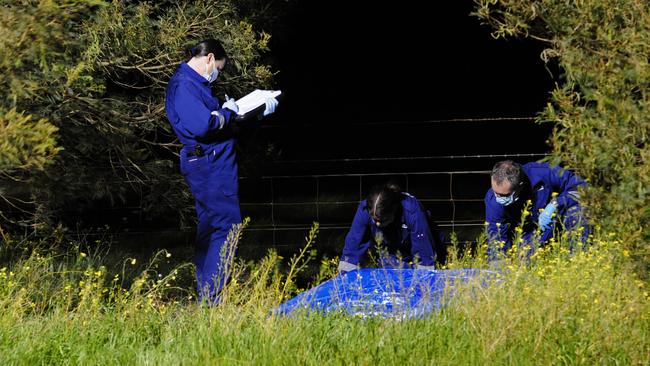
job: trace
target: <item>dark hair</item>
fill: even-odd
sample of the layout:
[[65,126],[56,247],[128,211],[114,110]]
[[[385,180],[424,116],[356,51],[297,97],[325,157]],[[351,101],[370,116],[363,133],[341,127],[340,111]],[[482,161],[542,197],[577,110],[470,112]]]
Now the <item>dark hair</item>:
[[497,163],[494,166],[491,173],[491,178],[499,185],[505,180],[511,184],[511,189],[519,186],[524,179],[522,170],[521,165],[510,160],[505,160]]
[[401,198],[402,200],[401,188],[395,183],[390,182],[386,184],[374,187],[370,192],[366,200],[368,209],[371,216],[378,218],[382,223],[386,219],[393,219],[397,214],[401,206]]
[[205,39],[200,42],[188,50],[190,57],[198,57],[205,56],[212,52],[216,60],[219,60],[227,58],[226,52],[222,45],[218,40],[214,39]]

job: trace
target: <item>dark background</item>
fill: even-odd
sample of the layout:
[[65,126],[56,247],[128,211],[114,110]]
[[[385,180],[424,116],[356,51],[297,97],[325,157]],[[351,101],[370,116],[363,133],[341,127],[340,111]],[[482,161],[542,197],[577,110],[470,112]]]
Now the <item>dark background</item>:
[[[490,35],[491,29],[469,13],[473,10],[473,1],[426,2],[404,1],[388,4],[335,1],[301,1],[294,3],[272,29],[272,56],[278,71],[276,88],[281,89],[286,98],[278,112],[267,124],[288,126],[292,129],[268,133],[282,150],[284,159],[309,158],[442,155],[469,153],[545,152],[549,127],[526,122],[421,124],[416,122],[442,119],[533,116],[544,107],[553,86],[553,78],[539,57],[544,46],[531,40],[496,40]],[[402,122],[388,125],[364,124],[387,121]]]
[[[426,2],[404,1],[387,4],[333,0],[292,2],[283,16],[273,23],[270,57],[277,72],[275,88],[283,91],[283,99],[276,113],[262,121],[255,139],[242,139],[241,160],[253,159],[253,164],[243,164],[240,194],[243,215],[252,217],[252,230],[246,235],[242,250],[248,245],[259,254],[259,246],[273,246],[290,256],[301,244],[311,221],[320,221],[322,229],[318,245],[321,254],[338,255],[358,202],[373,185],[392,179],[422,200],[446,233],[456,232],[461,240],[472,241],[481,230],[484,213],[482,199],[489,186],[489,177],[484,173],[505,155],[540,153],[533,157],[513,157],[521,163],[540,159],[548,151],[547,140],[552,126],[536,124],[532,119],[546,104],[558,73],[539,58],[544,45],[530,40],[496,40],[490,35],[491,29],[472,15],[473,1]],[[271,144],[276,154],[259,169],[258,156],[245,148]],[[264,179],[259,176],[283,176]]]
[[[276,113],[262,120],[243,125],[239,140],[241,214],[251,217],[251,224],[240,244],[239,255],[246,259],[260,258],[271,247],[288,259],[299,250],[313,221],[320,221],[321,229],[316,245],[319,255],[338,256],[358,203],[373,185],[393,180],[420,199],[447,235],[455,231],[460,241],[471,242],[481,232],[484,219],[483,197],[489,186],[488,170],[506,155],[522,163],[539,159],[549,150],[546,141],[553,126],[536,124],[531,118],[544,108],[559,73],[554,65],[546,66],[539,57],[544,45],[528,39],[494,40],[491,29],[472,16],[473,1],[426,2],[403,1],[385,5],[370,2],[289,0],[281,3],[283,14],[267,23],[265,29],[272,35],[268,57],[277,73],[274,88],[282,90],[283,97]],[[126,213],[123,222],[132,228],[125,238],[128,246],[135,241],[144,249],[153,246],[179,249],[181,258],[190,258],[194,236],[192,228],[176,229],[173,213],[165,223],[144,223],[141,210]],[[523,157],[515,154],[538,154]]]

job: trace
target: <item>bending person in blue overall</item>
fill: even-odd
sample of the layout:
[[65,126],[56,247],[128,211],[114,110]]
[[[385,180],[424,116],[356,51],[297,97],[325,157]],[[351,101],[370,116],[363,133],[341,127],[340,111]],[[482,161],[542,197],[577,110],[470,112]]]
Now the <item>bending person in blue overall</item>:
[[[172,127],[183,146],[180,151],[180,169],[195,199],[197,218],[195,262],[199,299],[211,302],[217,301],[218,295],[226,280],[221,257],[224,243],[233,225],[240,223],[241,219],[238,194],[238,172],[233,134],[228,125],[233,123],[238,111],[238,107],[233,99],[226,100],[222,106],[212,92],[211,86],[225,65],[227,57],[224,49],[218,40],[206,39],[190,49],[190,60],[180,64],[169,82],[166,92],[166,112]],[[273,113],[278,103],[274,98],[267,100],[264,115]]]
[[444,241],[431,219],[429,214],[418,200],[410,194],[401,191],[398,186],[390,184],[374,188],[366,199],[360,203],[350,229],[346,237],[343,251],[339,264],[339,272],[345,272],[358,269],[362,260],[372,243],[380,245],[379,265],[385,268],[414,268],[434,269],[436,261],[436,249],[442,251]]
[[[560,222],[566,230],[583,230],[578,235],[581,241],[585,242],[589,234],[589,228],[578,200],[579,196],[578,188],[586,182],[570,171],[550,166],[546,163],[533,162],[522,165],[509,160],[496,163],[491,173],[491,187],[487,192],[485,197],[487,234],[488,238],[488,258],[494,260],[499,251],[507,251],[512,245],[515,228],[521,226],[523,245],[531,245],[530,255],[534,249],[531,244],[538,233],[539,245],[543,244],[549,240]],[[522,225],[521,220],[524,205],[531,200],[530,213]]]

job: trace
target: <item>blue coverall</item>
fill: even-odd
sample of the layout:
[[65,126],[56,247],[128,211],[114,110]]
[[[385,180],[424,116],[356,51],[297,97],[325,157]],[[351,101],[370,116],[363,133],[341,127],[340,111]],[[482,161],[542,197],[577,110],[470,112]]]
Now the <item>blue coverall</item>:
[[[514,228],[520,225],[523,207],[527,200],[531,200],[530,214],[526,219],[523,225],[522,237],[525,246],[531,243],[538,228],[538,219],[541,212],[551,201],[553,192],[557,193],[556,201],[558,206],[556,213],[563,221],[564,229],[569,230],[579,227],[584,228],[581,239],[583,243],[589,234],[589,229],[578,201],[578,187],[585,184],[585,181],[570,171],[564,170],[559,167],[552,167],[547,163],[532,162],[523,165],[522,169],[528,178],[529,188],[522,191],[527,194],[508,206],[501,205],[496,200],[494,192],[491,188],[487,191],[485,198],[488,245],[488,257],[495,260],[499,241],[504,243],[502,250],[506,251],[511,247],[512,243]],[[554,230],[557,223],[557,219],[548,229],[540,234],[538,243],[544,243],[554,235]]]
[[[384,228],[377,227],[369,212],[366,200],[362,201],[359,205],[350,229],[346,237],[343,252],[340,259],[351,264],[358,265],[369,248],[372,242],[380,237],[381,246],[387,250],[387,255],[380,257],[380,266],[385,267],[407,267],[414,259],[418,258],[420,264],[426,266],[434,266],[436,259],[435,240],[442,240],[439,233],[431,228],[431,222],[428,213],[416,198],[407,193],[402,193],[402,210],[400,220]],[[401,261],[397,261],[397,251],[402,255]]]
[[215,301],[226,280],[222,263],[222,248],[232,226],[241,222],[241,217],[238,194],[238,173],[233,135],[226,126],[236,118],[235,112],[220,107],[218,99],[212,95],[210,83],[186,64],[182,63],[177,69],[169,82],[166,93],[166,112],[172,127],[183,146],[180,151],[180,169],[195,199],[198,222],[196,237],[195,259],[197,282],[197,290],[201,299]]

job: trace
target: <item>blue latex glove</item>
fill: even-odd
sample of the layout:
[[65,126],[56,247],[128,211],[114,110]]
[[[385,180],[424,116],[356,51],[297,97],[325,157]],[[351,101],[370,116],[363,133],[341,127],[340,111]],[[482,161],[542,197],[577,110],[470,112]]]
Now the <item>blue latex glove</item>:
[[227,108],[236,113],[238,113],[239,109],[234,99],[235,98],[228,98],[227,94],[226,96],[226,100],[223,105],[222,107],[225,108]]
[[274,112],[279,102],[274,98],[271,97],[266,99],[265,104],[266,107],[263,113],[263,116],[266,116],[270,114],[275,113]]
[[557,204],[551,201],[540,214],[538,220],[538,224],[541,231],[546,231],[551,227],[552,219],[553,215],[557,209]]

